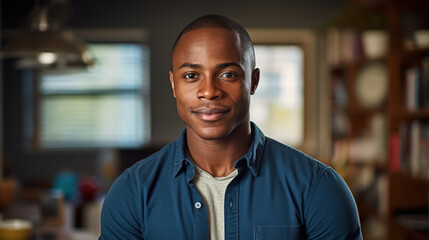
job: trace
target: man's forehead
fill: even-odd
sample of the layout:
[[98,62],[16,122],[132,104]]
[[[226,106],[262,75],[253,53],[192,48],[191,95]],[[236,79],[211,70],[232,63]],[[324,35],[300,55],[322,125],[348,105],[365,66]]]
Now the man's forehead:
[[201,44],[203,43],[210,44],[221,41],[223,45],[228,45],[235,46],[240,48],[240,36],[235,32],[226,29],[220,28],[202,28],[198,29],[192,30],[183,34],[178,42],[175,50],[177,51],[178,49],[183,50],[183,46],[185,45],[192,48],[194,44]]

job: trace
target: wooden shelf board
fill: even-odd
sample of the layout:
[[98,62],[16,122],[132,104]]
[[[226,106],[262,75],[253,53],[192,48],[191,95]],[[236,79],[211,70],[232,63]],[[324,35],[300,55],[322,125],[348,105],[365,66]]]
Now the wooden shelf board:
[[393,216],[395,214],[399,212],[410,211],[416,211],[428,208],[428,202],[429,180],[423,178],[412,176],[410,173],[400,172],[389,172],[389,215]]
[[390,110],[388,111],[391,117],[403,119],[429,119],[429,110],[428,108],[424,109],[419,109],[413,110],[401,108],[402,109],[397,108],[399,109]]
[[409,51],[406,51],[402,53],[402,64],[404,67],[408,67],[419,66],[421,62],[422,59],[426,57],[429,57],[429,48],[424,48],[426,49],[417,49]]
[[409,51],[404,51],[403,56],[405,58],[412,58],[416,57],[429,56],[429,48],[425,48],[421,49],[420,48]]
[[402,181],[411,181],[415,183],[415,184],[426,185],[429,187],[429,179],[419,176],[414,176],[410,173],[403,171],[398,171],[396,172],[390,172],[391,177],[393,177]]
[[330,66],[330,71],[333,73],[343,73],[347,71],[354,70],[355,70],[362,66],[371,62],[387,62],[388,57],[384,56],[385,57],[370,58],[362,57],[355,59],[352,60],[348,62],[343,62],[336,65]]
[[423,230],[415,230],[407,228],[398,223],[397,221],[393,216],[389,223],[392,224],[391,227],[396,228],[402,232],[402,233],[408,237],[407,239],[412,238],[410,239],[419,240],[425,240],[429,239],[429,231]]
[[355,107],[349,107],[347,112],[351,115],[365,115],[370,116],[372,115],[381,113],[382,114],[386,113],[386,111],[384,107],[383,106],[375,108],[366,108],[358,106],[353,106]]

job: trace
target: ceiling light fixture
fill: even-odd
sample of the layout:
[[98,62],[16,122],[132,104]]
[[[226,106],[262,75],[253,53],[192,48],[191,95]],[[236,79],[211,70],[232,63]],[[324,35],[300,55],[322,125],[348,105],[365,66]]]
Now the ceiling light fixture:
[[37,4],[30,14],[29,18],[30,26],[30,31],[21,37],[10,41],[1,51],[1,57],[6,58],[20,58],[19,66],[23,68],[51,67],[56,68],[81,67],[85,67],[93,65],[94,61],[84,42],[74,37],[73,33],[69,30],[62,29],[62,26],[66,19],[67,13],[69,6],[68,0],[50,0],[52,1],[44,6]]

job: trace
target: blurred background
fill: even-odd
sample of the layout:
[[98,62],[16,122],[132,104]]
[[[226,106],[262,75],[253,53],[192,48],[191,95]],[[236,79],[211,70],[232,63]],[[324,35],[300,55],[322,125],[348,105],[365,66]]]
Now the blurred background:
[[255,44],[256,64],[261,70],[261,84],[252,99],[251,118],[267,135],[301,150],[336,169],[347,182],[357,202],[365,239],[429,239],[429,17],[429,2],[422,0],[388,0],[274,1],[178,1],[22,0],[6,1],[1,2],[0,157],[0,219],[24,219],[30,221],[32,228],[30,239],[97,239],[100,230],[99,217],[104,196],[115,179],[123,170],[177,138],[185,126],[177,116],[168,76],[172,43],[183,27],[197,17],[212,13],[226,15],[241,23],[249,32]]

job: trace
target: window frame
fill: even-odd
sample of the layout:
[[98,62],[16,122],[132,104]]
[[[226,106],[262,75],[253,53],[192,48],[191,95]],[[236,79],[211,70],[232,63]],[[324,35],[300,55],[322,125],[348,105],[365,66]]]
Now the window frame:
[[315,35],[312,31],[305,29],[267,29],[251,28],[247,30],[253,41],[254,45],[291,45],[300,47],[303,52],[303,94],[304,108],[303,115],[304,119],[303,140],[301,145],[295,147],[300,150],[306,152],[307,154],[314,155],[317,153],[317,109],[316,72],[316,39]]
[[[148,79],[148,81],[144,83],[142,88],[136,91],[141,91],[142,100],[148,108],[148,110],[142,113],[149,113],[149,116],[143,116],[146,125],[149,129],[145,135],[149,139],[144,143],[137,146],[124,147],[114,146],[99,146],[82,147],[46,148],[42,147],[41,136],[41,130],[40,126],[41,120],[41,107],[43,95],[40,90],[41,83],[41,79],[44,73],[50,70],[36,69],[33,77],[34,85],[32,89],[32,96],[33,103],[31,107],[32,110],[30,114],[32,119],[31,126],[27,126],[27,129],[31,129],[26,135],[32,135],[27,138],[31,149],[42,152],[54,152],[62,151],[66,152],[99,150],[106,149],[129,149],[140,148],[150,144],[151,140],[151,116],[151,104],[150,87],[151,83],[150,72],[151,68],[149,66],[144,69],[147,71],[145,74]],[[87,43],[112,44],[136,44],[144,46],[148,49],[148,61],[150,65],[150,47],[148,43],[149,36],[147,31],[143,29],[133,29],[83,29],[73,30],[74,34],[77,38],[81,39]],[[121,94],[119,93],[124,90],[119,90],[114,93]]]

